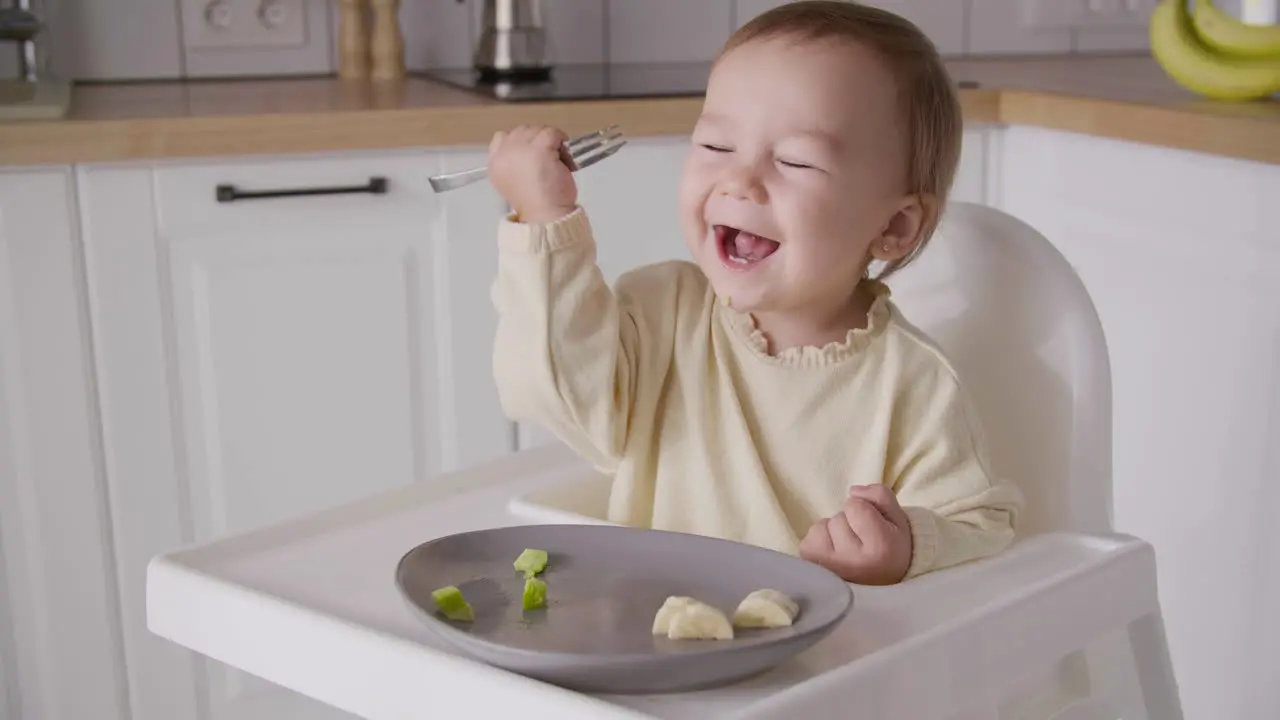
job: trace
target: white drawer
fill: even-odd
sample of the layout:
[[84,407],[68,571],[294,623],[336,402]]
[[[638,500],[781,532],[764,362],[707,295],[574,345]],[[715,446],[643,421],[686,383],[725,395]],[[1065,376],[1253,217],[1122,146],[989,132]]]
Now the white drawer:
[[431,190],[427,178],[441,170],[441,153],[422,151],[401,151],[393,153],[367,153],[344,155],[269,157],[230,161],[189,162],[155,168],[155,200],[158,226],[162,235],[171,237],[248,229],[267,232],[330,224],[344,225],[376,220],[379,224],[404,219],[430,217],[438,207],[439,197]]

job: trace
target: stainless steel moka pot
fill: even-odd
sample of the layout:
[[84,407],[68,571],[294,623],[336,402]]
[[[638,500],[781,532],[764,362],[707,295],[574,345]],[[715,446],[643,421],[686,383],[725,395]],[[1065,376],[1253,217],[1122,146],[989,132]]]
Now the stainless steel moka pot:
[[544,23],[544,10],[542,0],[484,0],[481,31],[472,63],[485,81],[499,82],[543,81],[549,79],[552,65],[550,49]]

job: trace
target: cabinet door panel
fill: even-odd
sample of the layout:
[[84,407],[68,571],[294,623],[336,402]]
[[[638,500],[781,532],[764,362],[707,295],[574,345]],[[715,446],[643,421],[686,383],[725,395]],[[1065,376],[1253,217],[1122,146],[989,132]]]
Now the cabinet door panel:
[[967,202],[984,203],[986,199],[986,188],[988,181],[986,164],[988,141],[990,134],[999,130],[988,127],[977,126],[965,128],[960,161],[949,198],[950,202]]
[[623,273],[641,266],[672,259],[690,258],[681,230],[678,212],[678,195],[681,172],[690,145],[688,136],[633,139],[613,157],[579,173],[578,180],[580,202],[589,214],[598,244],[598,262],[607,280],[612,283]]
[[[500,415],[475,418],[460,432],[446,416],[474,391],[474,377],[459,385],[442,357],[451,345],[441,331],[450,288],[442,260],[444,211],[425,181],[440,165],[435,155],[413,155],[194,165],[160,169],[94,168],[83,172],[86,242],[112,509],[115,514],[130,688],[136,720],[251,720],[284,717],[318,720],[347,715],[151,636],[145,626],[145,565],[156,553],[333,506],[382,490],[424,481],[460,461],[458,438],[473,427],[499,428],[492,446],[510,447]],[[389,193],[214,202],[212,187],[221,181],[258,189],[358,181],[366,175],[388,177]],[[486,450],[475,450],[466,461],[487,460]],[[446,385],[456,400],[443,401]]]
[[439,468],[432,309],[430,301],[431,257],[416,228],[381,226],[384,237],[366,237],[362,228],[351,225],[293,235],[259,234],[238,238],[220,236],[172,241],[171,262],[175,345],[196,535],[203,538],[245,530],[427,477]]
[[91,374],[91,349],[87,338],[71,179],[64,168],[0,173],[0,687],[0,712],[10,717],[70,720],[87,717],[124,720],[129,712],[120,688],[121,664],[111,543],[112,527],[105,504]]
[[[438,282],[443,291],[438,298],[438,335],[441,339],[439,358],[442,381],[440,401],[450,422],[440,432],[456,448],[457,466],[475,465],[516,450],[516,426],[502,411],[492,370],[493,343],[497,324],[497,313],[490,295],[497,268],[497,226],[507,211],[505,203],[489,183],[480,183],[440,196],[442,213],[437,251]],[[443,172],[453,172],[483,165],[488,161],[486,148],[470,148],[440,152]]]

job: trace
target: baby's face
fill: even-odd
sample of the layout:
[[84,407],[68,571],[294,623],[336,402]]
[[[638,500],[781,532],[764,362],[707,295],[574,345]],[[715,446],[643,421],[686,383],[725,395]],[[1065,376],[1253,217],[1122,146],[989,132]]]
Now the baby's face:
[[869,50],[846,43],[772,39],[748,43],[726,54],[713,70],[680,187],[680,213],[687,244],[719,295],[731,297],[733,307],[748,312],[829,313],[849,299],[872,251],[879,249],[904,203],[904,149],[893,77]]

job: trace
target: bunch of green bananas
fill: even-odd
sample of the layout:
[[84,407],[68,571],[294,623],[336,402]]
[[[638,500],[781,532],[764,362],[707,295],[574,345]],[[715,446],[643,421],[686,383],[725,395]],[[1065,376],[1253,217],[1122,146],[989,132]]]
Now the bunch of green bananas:
[[1214,5],[1212,0],[1191,0],[1193,7],[1189,10],[1185,0],[1162,0],[1153,13],[1150,23],[1150,43],[1153,56],[1171,78],[1190,91],[1212,99],[1238,101],[1268,98],[1280,92],[1280,26],[1249,25],[1238,20]]

